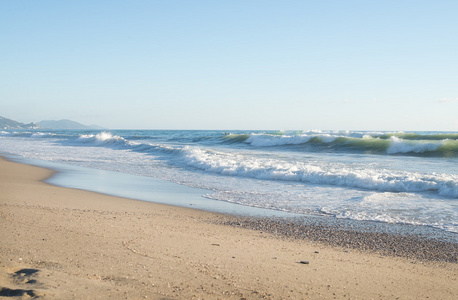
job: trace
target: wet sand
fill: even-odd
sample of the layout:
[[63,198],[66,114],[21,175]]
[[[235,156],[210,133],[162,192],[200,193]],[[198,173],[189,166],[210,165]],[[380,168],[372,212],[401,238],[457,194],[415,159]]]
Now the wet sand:
[[[400,257],[424,261],[429,261],[458,263],[458,249],[457,234],[444,232],[438,229],[420,230],[415,231],[415,225],[399,225],[371,222],[366,222],[350,220],[342,220],[326,217],[315,217],[311,216],[299,218],[263,218],[228,216],[226,220],[221,220],[217,223],[233,226],[252,229],[271,233],[281,238],[312,241],[331,246],[337,246],[343,249],[354,249],[368,253],[374,253],[386,256]],[[387,232],[382,229],[390,226],[395,228]],[[369,229],[363,225],[372,223]]]
[[[273,219],[238,218],[206,212],[109,196],[80,190],[57,187],[41,182],[53,174],[52,170],[0,160],[0,298],[85,299],[285,299],[345,299],[454,299],[458,293],[458,265],[456,261],[456,244],[419,239],[401,242],[404,237],[391,235],[386,239],[372,234],[363,236],[334,228],[312,229]],[[419,241],[425,246],[412,246]]]

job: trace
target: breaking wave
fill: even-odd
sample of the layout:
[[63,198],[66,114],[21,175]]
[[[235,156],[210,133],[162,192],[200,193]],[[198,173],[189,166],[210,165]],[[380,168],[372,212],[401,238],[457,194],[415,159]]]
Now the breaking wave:
[[434,133],[428,132],[402,133],[339,131],[237,131],[229,134],[219,131],[189,131],[119,130],[107,131],[77,130],[16,130],[2,130],[0,134],[0,150],[4,153],[39,159],[159,178],[214,191],[213,198],[251,206],[298,212],[316,211],[337,217],[366,220],[374,220],[393,223],[397,222],[433,226],[457,233],[457,222],[458,176],[456,169],[458,154],[458,133]]
[[380,191],[399,192],[430,192],[451,198],[458,198],[458,175],[444,174],[425,174],[403,171],[383,170],[342,164],[311,162],[290,162],[277,159],[266,159],[238,154],[232,154],[197,148],[185,147],[183,161],[186,164],[207,172],[217,173],[222,175],[237,176],[268,180],[276,180],[306,182],[315,184],[340,186]]
[[362,152],[368,154],[404,154],[447,157],[454,157],[458,156],[458,134],[448,134],[424,135],[412,133],[396,133],[390,134],[355,132],[339,132],[335,133],[317,132],[290,133],[278,134],[255,133],[248,135],[244,134],[240,135],[236,134],[228,136],[226,139],[232,143],[241,142],[248,144],[254,147],[284,147],[293,146],[295,150],[314,150],[344,152]]
[[[107,132],[103,132],[96,134],[82,134],[72,142],[79,145],[108,147],[157,155],[161,155],[171,164],[177,164],[198,169],[202,171],[223,175],[268,180],[295,181],[324,185],[339,186],[379,191],[398,192],[429,192],[450,198],[458,198],[458,175],[444,174],[423,174],[414,172],[373,169],[367,167],[341,164],[299,161],[292,161],[254,156],[241,152],[234,153],[214,150],[195,146],[176,146],[168,144],[152,143],[142,143],[124,138]],[[423,140],[405,140],[393,135],[386,139],[374,138],[366,134],[356,137],[349,137],[315,133],[310,135],[258,134],[228,136],[227,140],[241,142],[256,147],[265,147],[291,145],[301,145],[305,143],[344,145],[354,148],[384,151],[388,154],[403,153],[420,153],[440,151],[441,147],[456,147],[457,141],[447,140],[431,140],[427,142]]]

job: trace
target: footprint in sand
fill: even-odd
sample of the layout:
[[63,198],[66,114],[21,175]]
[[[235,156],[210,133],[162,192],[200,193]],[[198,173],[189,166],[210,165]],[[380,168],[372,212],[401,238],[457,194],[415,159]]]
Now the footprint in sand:
[[40,284],[37,282],[36,278],[39,271],[38,269],[25,268],[27,269],[21,269],[13,273],[6,274],[6,280],[11,284],[5,284],[6,282],[2,280],[1,284],[6,286],[0,286],[0,297],[19,297],[28,296],[32,298],[38,298],[39,296],[37,292],[33,288]]

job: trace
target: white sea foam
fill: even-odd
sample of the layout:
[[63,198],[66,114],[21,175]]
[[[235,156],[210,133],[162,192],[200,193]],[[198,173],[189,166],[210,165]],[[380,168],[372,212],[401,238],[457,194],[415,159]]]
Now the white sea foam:
[[113,145],[124,146],[129,143],[123,138],[117,135],[114,135],[108,132],[100,132],[102,133],[94,134],[86,134],[80,135],[79,139],[78,137],[78,142],[85,144],[92,144],[96,146],[109,145]]
[[300,144],[308,142],[312,137],[308,136],[281,136],[261,134],[251,134],[249,138],[245,142],[257,147],[275,146],[282,145],[289,145]]
[[[381,193],[376,193],[365,196],[355,203],[347,204],[343,206],[339,205],[336,206],[328,205],[322,208],[323,211],[339,218],[345,218],[357,220],[379,221],[389,223],[396,223],[417,225],[430,226],[445,229],[452,232],[458,232],[458,225],[457,223],[458,213],[452,209],[446,202],[434,202],[428,195],[422,196],[410,193],[398,193],[385,192]],[[443,217],[437,219],[438,214]]]
[[245,177],[268,180],[276,180],[306,182],[317,184],[333,185],[382,191],[403,192],[435,192],[445,197],[458,198],[458,175],[444,174],[430,174],[382,169],[374,169],[363,166],[314,162],[293,162],[277,159],[269,159],[238,154],[220,152],[192,147],[185,147],[183,160],[185,164],[210,172],[225,175]]
[[333,142],[337,138],[343,136],[337,135],[325,134],[323,133],[317,134],[312,134],[290,135],[282,135],[260,134],[251,134],[249,138],[245,142],[257,147],[279,146],[284,145],[295,145],[307,143],[312,139],[316,138],[320,139],[323,143],[329,143]]
[[245,142],[252,145],[252,146],[261,147],[275,146],[304,144],[309,142],[313,139],[326,143],[331,143],[339,138],[370,139],[374,135],[381,134],[376,132],[354,132],[346,131],[324,132],[317,130],[311,131],[299,132],[283,132],[280,134],[252,133]]
[[31,134],[31,137],[38,137],[36,138],[44,137],[48,137],[57,135],[55,133],[45,132],[36,132]]
[[403,153],[411,153],[409,152],[418,153],[422,153],[430,151],[436,151],[439,147],[443,145],[443,141],[436,141],[432,142],[432,141],[427,142],[417,141],[406,141],[402,139],[392,135],[390,145],[387,151],[388,154]]

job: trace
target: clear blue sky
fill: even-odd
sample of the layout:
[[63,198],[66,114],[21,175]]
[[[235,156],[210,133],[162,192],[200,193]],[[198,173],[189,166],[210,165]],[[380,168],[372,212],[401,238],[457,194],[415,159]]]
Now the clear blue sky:
[[93,123],[112,128],[178,129],[337,129],[380,130],[441,130],[458,131],[458,4],[457,0],[335,1],[318,0],[282,1],[254,0],[234,1],[135,1],[114,1],[34,1],[2,0],[0,4],[0,115],[23,122],[68,118],[85,124]]

